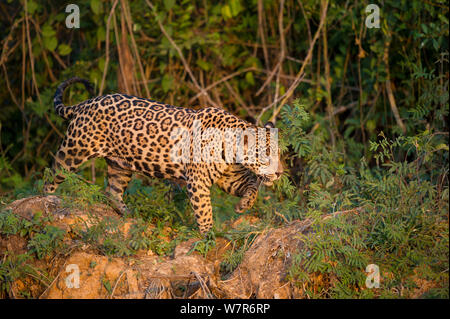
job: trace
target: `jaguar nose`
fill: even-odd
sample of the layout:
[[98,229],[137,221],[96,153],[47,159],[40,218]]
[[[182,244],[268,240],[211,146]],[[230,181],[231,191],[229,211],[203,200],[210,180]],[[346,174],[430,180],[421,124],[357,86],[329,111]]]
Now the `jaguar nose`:
[[278,160],[278,164],[277,168],[275,172],[276,179],[279,179],[283,173],[284,169],[284,168],[280,160]]

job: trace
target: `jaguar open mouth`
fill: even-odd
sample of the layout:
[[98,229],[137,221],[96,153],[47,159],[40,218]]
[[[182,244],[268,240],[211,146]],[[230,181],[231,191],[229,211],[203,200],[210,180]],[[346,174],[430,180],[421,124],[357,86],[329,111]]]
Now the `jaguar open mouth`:
[[278,175],[274,174],[272,175],[263,175],[261,178],[261,183],[265,185],[266,186],[272,186],[274,181],[278,179],[279,177]]
[[263,181],[263,184],[266,186],[270,186],[268,187],[273,186],[273,181],[267,180],[269,181]]

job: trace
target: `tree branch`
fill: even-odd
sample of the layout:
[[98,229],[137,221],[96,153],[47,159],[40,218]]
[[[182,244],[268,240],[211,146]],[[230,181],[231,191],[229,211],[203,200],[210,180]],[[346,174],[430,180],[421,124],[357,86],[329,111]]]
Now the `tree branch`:
[[184,56],[181,50],[167,32],[159,18],[156,13],[155,7],[153,5],[149,0],[145,0],[147,4],[151,9],[154,15],[161,30],[161,31],[166,37],[177,52],[182,62],[194,85],[200,92],[200,94],[205,96],[208,102],[212,105],[216,107],[219,107],[210,97],[206,90],[202,87],[200,86]]

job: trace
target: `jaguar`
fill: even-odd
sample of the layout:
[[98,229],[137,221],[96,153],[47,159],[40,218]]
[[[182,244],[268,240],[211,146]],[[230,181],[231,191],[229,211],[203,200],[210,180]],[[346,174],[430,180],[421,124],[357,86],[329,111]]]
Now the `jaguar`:
[[[52,181],[47,181],[44,186],[44,192],[53,193],[64,180],[64,171],[74,172],[85,162],[94,158],[105,158],[107,165],[107,186],[106,191],[119,214],[126,214],[129,210],[123,200],[123,194],[134,173],[140,173],[150,177],[168,179],[186,186],[188,196],[201,234],[205,235],[213,227],[213,218],[210,191],[211,185],[216,184],[227,193],[241,198],[235,207],[235,212],[242,213],[252,207],[256,199],[260,185],[270,186],[283,174],[283,167],[278,154],[269,154],[277,148],[266,147],[266,155],[273,155],[276,160],[275,168],[269,171],[262,169],[268,165],[259,160],[258,147],[250,149],[250,141],[259,146],[263,143],[262,135],[266,135],[266,144],[270,142],[269,130],[275,128],[271,121],[260,128],[220,108],[210,107],[195,109],[175,106],[144,98],[119,93],[102,95],[71,106],[63,105],[64,90],[71,84],[82,83],[93,97],[94,93],[92,84],[84,79],[75,77],[61,83],[57,88],[54,97],[54,107],[56,114],[69,121],[65,136],[54,158],[52,169],[54,177]],[[249,133],[243,138],[244,156],[240,161],[235,156],[225,161],[224,149],[228,146],[224,139],[216,139],[213,133],[190,143],[187,148],[191,151],[196,147],[202,147],[218,156],[219,160],[213,161],[193,160],[193,154],[189,155],[187,160],[180,160],[179,153],[173,151],[180,144],[186,146],[180,133],[177,137],[173,132],[180,130],[193,134],[196,129],[204,132],[210,129],[225,135],[232,129],[242,130]],[[253,153],[253,160],[249,161],[249,155]]]

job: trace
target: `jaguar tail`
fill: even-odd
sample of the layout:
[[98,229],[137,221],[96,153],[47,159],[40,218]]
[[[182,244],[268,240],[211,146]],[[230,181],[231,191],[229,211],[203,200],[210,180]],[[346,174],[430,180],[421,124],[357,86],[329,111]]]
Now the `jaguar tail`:
[[61,83],[58,87],[55,93],[54,98],[54,107],[57,114],[65,119],[69,119],[73,116],[74,112],[74,106],[65,106],[63,103],[63,95],[65,88],[74,83],[83,83],[86,88],[91,95],[94,95],[94,90],[92,84],[87,80],[76,77],[67,80]]

